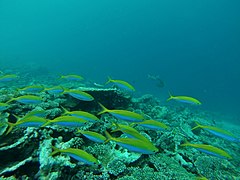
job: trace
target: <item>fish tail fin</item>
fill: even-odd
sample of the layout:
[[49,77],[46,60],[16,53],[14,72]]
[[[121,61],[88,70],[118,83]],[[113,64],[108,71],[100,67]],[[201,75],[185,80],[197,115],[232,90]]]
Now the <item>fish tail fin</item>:
[[133,127],[138,124],[136,123],[132,123],[131,122],[130,127]]
[[112,80],[110,76],[108,76],[108,81],[104,84],[106,85],[111,82],[112,82]]
[[112,122],[111,126],[109,127],[111,128],[118,125],[115,125],[118,123]]
[[166,100],[169,101],[175,97],[169,92],[171,91],[167,92],[169,93],[169,98]]
[[9,126],[7,132],[4,134],[7,135],[11,132],[15,125],[14,123],[6,122],[8,125]]
[[70,111],[69,111],[65,108],[63,106],[59,106],[61,107],[63,111],[63,115],[69,114]]
[[67,76],[64,75],[60,75],[59,79],[63,79]]
[[64,94],[69,93],[69,89],[67,88],[61,87],[63,88],[63,92],[60,94]]
[[190,130],[194,130],[198,128],[202,128],[203,126],[199,124],[199,123],[195,121],[195,123],[198,125],[193,128]]
[[60,85],[60,86],[63,90],[63,92],[59,94],[63,94],[67,93],[69,90],[69,89],[64,87]]
[[12,114],[17,120],[18,122],[21,118],[20,117],[14,114]]
[[112,138],[112,137],[106,130],[105,133],[107,140],[106,138],[105,143],[108,143]]
[[43,89],[41,90],[39,91],[41,92],[45,91],[45,89],[46,87],[42,85],[39,86]]
[[104,113],[109,111],[107,108],[100,103],[98,101],[98,103],[101,107],[103,110],[98,113],[97,115],[100,115]]
[[61,152],[61,150],[53,146],[52,145],[53,152],[49,155],[52,156],[60,152]]
[[77,133],[81,133],[81,135],[83,131],[82,130],[78,128],[77,131]]
[[179,145],[184,147],[186,146],[189,146],[190,143],[185,139],[183,144]]
[[115,132],[120,131],[120,127],[117,123],[113,122],[112,125],[112,126],[116,126],[116,129],[112,130],[111,133]]
[[41,126],[42,127],[43,127],[47,126],[52,123],[51,120],[46,120],[48,121]]
[[12,98],[5,103],[7,104],[15,100],[15,98]]

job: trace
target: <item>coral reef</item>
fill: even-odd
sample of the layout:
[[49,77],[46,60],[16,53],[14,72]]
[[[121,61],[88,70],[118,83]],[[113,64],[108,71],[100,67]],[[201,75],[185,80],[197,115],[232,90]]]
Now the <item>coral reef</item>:
[[[240,170],[239,166],[240,162],[238,155],[240,151],[239,146],[235,143],[231,143],[207,133],[200,129],[196,131],[191,130],[195,125],[195,120],[215,126],[217,122],[204,120],[208,113],[185,106],[171,106],[163,105],[158,99],[151,95],[144,95],[140,97],[132,97],[127,93],[114,88],[94,88],[83,85],[77,88],[78,89],[88,93],[94,97],[95,101],[80,101],[66,94],[52,95],[44,91],[36,94],[44,99],[42,103],[36,105],[30,104],[21,104],[17,102],[11,103],[9,108],[0,114],[0,155],[1,159],[0,166],[0,175],[1,179],[72,179],[100,180],[115,179],[124,180],[147,179],[179,179],[194,179],[200,175],[210,179],[230,179],[239,178]],[[138,126],[134,127],[137,130],[150,141],[159,149],[158,153],[151,155],[144,155],[129,151],[113,142],[100,144],[92,141],[77,133],[76,128],[53,125],[45,127],[16,127],[7,135],[3,135],[7,128],[7,121],[13,123],[17,121],[15,115],[22,117],[32,110],[44,110],[47,119],[53,119],[59,116],[63,113],[61,106],[71,111],[78,110],[86,111],[95,115],[102,110],[98,103],[100,102],[110,109],[122,109],[136,112],[144,115],[145,119],[156,119],[164,123],[171,128],[167,130],[161,131],[155,131]],[[219,159],[200,152],[193,148],[187,148],[179,146],[187,139],[193,142],[210,144],[221,148],[227,151],[233,156],[232,160]],[[83,150],[97,158],[100,164],[91,166],[86,165],[64,154],[57,154],[51,157],[52,149],[52,145],[62,149],[71,148],[77,148]],[[95,123],[88,123],[80,129],[94,131],[104,135],[105,130],[112,130],[112,122],[116,122],[131,125],[121,120],[119,120],[108,114],[99,115],[100,120]],[[0,101],[5,102],[12,98],[25,94],[15,88],[8,88],[4,87],[0,89],[1,94]],[[67,88],[76,87],[76,84],[67,82],[60,84]],[[120,137],[125,137],[119,132],[115,132],[113,136]],[[230,129],[236,133],[240,132],[237,128]],[[51,84],[58,84],[54,80]]]

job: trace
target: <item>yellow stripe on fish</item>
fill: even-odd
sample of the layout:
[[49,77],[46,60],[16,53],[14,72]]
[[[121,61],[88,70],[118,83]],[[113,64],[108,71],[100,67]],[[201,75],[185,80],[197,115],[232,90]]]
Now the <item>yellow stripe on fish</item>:
[[94,99],[95,98],[91,95],[85,92],[78,90],[65,90],[64,93],[68,94],[73,97],[79,100],[86,101],[93,101]]
[[20,88],[17,90],[22,91],[29,93],[38,93],[44,90],[44,89],[43,85],[30,85],[32,86],[27,86],[23,88]]
[[137,131],[138,132],[136,129],[128,125],[115,123],[113,122],[111,127],[114,126],[116,127],[116,129],[111,131],[112,132],[120,131],[125,130]]
[[50,120],[41,117],[33,116],[29,116],[21,118],[20,118],[16,116],[14,117],[16,117],[18,121],[15,123],[6,122],[9,127],[6,133],[6,135],[10,133],[14,127],[39,127],[48,122]]
[[65,149],[59,149],[53,146],[52,147],[54,151],[50,154],[52,156],[58,153],[62,153],[67,155],[73,158],[78,161],[85,163],[83,164],[91,165],[95,165],[99,164],[98,160],[92,155],[88,153],[87,152],[80,149],[71,148]]
[[122,125],[118,125],[116,122],[115,124],[117,128],[118,129],[116,129],[110,132],[122,131],[120,132],[124,133],[128,138],[140,139],[138,140],[146,141],[150,142],[149,139],[148,139],[137,131],[137,130],[131,127],[126,128],[126,126],[123,127]]
[[38,104],[42,102],[42,98],[38,96],[30,95],[22,95],[24,96],[20,96],[16,98],[13,98],[6,102],[7,103],[14,101],[15,101],[25,104]]
[[167,100],[167,101],[174,100],[181,102],[190,104],[201,105],[202,103],[200,101],[195,98],[187,96],[174,96],[169,93],[170,96]]
[[191,129],[194,130],[198,128],[201,128],[209,132],[214,135],[228,140],[234,142],[240,142],[240,139],[234,135],[232,133],[222,129],[212,126],[208,126],[202,125],[197,122],[194,122],[198,125],[195,127]]
[[120,119],[131,122],[142,122],[144,120],[144,116],[136,113],[134,112],[129,111],[125,110],[110,110],[105,107],[100,103],[99,104],[102,108],[103,110],[97,114],[99,115],[105,113],[109,113],[115,117],[119,119]]
[[131,124],[136,124],[141,126],[147,128],[154,130],[165,130],[169,128],[168,126],[163,123],[160,122],[155,120],[146,120],[142,122],[133,123]]
[[104,84],[114,83],[116,86],[129,91],[135,91],[135,89],[132,85],[125,81],[121,80],[114,80],[109,77],[108,76],[108,81]]
[[92,114],[84,111],[69,111],[63,107],[62,106],[63,112],[64,110],[63,115],[69,115],[84,119],[84,120],[94,123],[100,120],[99,119],[99,118]]
[[68,75],[63,75],[59,78],[68,80],[73,81],[80,81],[84,79],[83,77],[79,75],[70,74]]
[[9,104],[5,103],[0,103],[0,111],[3,111],[9,108]]
[[126,138],[115,138],[110,135],[106,130],[105,133],[107,137],[107,138],[106,142],[111,141],[113,141],[119,145],[131,151],[143,154],[153,154],[157,152],[158,152],[158,148],[155,147],[151,142],[147,141],[143,141],[138,139]]
[[72,116],[62,116],[58,117],[52,120],[50,120],[41,126],[44,127],[50,125],[48,124],[53,124],[62,126],[73,127],[79,127],[84,125],[88,122],[87,121],[81,118],[76,117]]
[[48,92],[50,94],[57,94],[58,95],[63,93],[65,89],[61,86],[56,86],[49,88],[45,88],[44,90]]
[[24,117],[34,116],[41,117],[46,117],[46,111],[44,110],[34,110],[32,111],[27,113]]
[[8,74],[6,75],[0,76],[0,82],[9,82],[14,80],[20,77],[16,76],[18,75],[12,74]]
[[106,137],[105,137],[102,135],[96,132],[91,131],[87,131],[79,130],[77,132],[82,134],[83,135],[87,138],[95,142],[100,143],[104,143],[105,140],[106,142]]
[[188,142],[183,143],[185,144],[181,144],[181,146],[188,146],[193,147],[200,151],[208,154],[211,155],[221,158],[229,159],[233,159],[232,158],[228,153],[223,150],[213,146],[204,144],[192,144]]

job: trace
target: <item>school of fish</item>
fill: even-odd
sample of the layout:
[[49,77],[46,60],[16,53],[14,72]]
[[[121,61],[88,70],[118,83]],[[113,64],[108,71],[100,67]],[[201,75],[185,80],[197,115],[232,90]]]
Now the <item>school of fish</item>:
[[[21,118],[13,114],[17,119],[16,123],[8,122],[0,124],[0,126],[7,125],[8,127],[4,135],[8,135],[16,127],[34,127],[39,128],[53,125],[74,128],[76,128],[76,132],[92,141],[96,143],[107,143],[111,141],[133,152],[150,155],[159,152],[158,148],[150,140],[135,129],[134,126],[141,126],[148,129],[156,131],[166,131],[172,128],[158,120],[150,119],[146,119],[146,116],[135,112],[121,109],[109,109],[99,102],[97,102],[102,109],[102,110],[95,115],[81,110],[75,111],[70,111],[61,105],[62,115],[53,119],[47,119],[44,111],[31,111]],[[94,101],[94,97],[89,93],[75,89],[68,89],[61,86],[45,87],[42,85],[32,85],[17,89],[20,92],[24,92],[24,95],[12,98],[4,102],[0,102],[0,112],[8,111],[8,109],[11,105],[11,103],[16,102],[24,104],[30,104],[35,105],[43,102],[43,98],[38,95],[39,92],[44,92],[54,95],[62,95],[66,94],[80,101]],[[115,118],[125,121],[127,124],[123,124],[116,122],[112,123],[112,125],[109,129],[115,127],[110,133],[106,130],[104,135],[90,130],[84,131],[79,128],[89,123],[94,123],[100,121],[99,117],[104,113],[108,113]],[[62,149],[52,146],[53,151],[51,154],[52,156],[58,153],[65,154],[87,165],[95,165],[101,163],[92,155],[80,149],[72,148]],[[206,144],[197,144],[191,143],[187,141],[180,146],[183,147],[192,147],[204,153],[226,159],[230,159],[233,157],[222,149]],[[234,142],[240,142],[240,139],[233,134],[229,132],[213,126],[202,125],[196,121],[197,126],[192,128],[192,132],[200,128],[218,137]],[[109,77],[105,85],[111,84],[123,90],[131,93],[135,91],[135,88],[127,82],[122,80],[114,80]],[[169,93],[170,96],[167,101],[173,100],[194,105],[201,105],[201,103],[198,99],[188,96],[174,96]],[[0,77],[0,83],[4,83],[16,80],[17,79],[22,77],[14,74],[7,74]],[[82,76],[70,74],[71,75],[62,75],[59,79],[61,80],[76,81],[81,81],[84,79]],[[110,134],[120,130],[126,137],[126,138],[115,137]]]

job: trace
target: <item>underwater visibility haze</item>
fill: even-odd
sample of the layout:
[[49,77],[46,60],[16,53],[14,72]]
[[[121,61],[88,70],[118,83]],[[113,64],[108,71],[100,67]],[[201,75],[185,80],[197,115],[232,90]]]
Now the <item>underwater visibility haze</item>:
[[1,159],[0,178],[61,179],[192,179],[200,178],[213,179],[240,179],[239,159],[240,149],[240,13],[240,1],[210,0],[153,0],[149,1],[139,0],[126,1],[94,0],[88,1],[40,0],[0,0],[0,153]]

